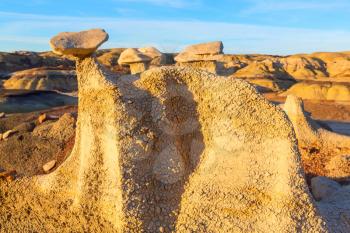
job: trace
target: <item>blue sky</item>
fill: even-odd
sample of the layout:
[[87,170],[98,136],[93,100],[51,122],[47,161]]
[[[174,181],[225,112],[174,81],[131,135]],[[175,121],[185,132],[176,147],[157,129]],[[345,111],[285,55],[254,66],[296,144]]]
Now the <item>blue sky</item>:
[[104,46],[105,48],[114,47],[139,47],[153,45],[166,52],[178,51],[188,44],[217,40],[223,40],[226,53],[257,53],[280,54],[307,53],[318,51],[350,51],[350,0],[344,0],[220,0],[83,0],[0,0],[0,51],[28,50],[39,51],[50,50],[48,43],[50,37],[62,31],[76,31],[99,27],[105,29],[110,35],[110,39]]

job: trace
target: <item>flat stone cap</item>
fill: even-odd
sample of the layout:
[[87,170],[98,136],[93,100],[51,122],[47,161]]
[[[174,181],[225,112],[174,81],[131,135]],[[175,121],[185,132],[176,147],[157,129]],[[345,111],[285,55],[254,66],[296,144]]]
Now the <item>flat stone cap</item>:
[[136,49],[132,48],[128,48],[121,53],[119,59],[118,58],[118,63],[121,65],[125,65],[129,64],[136,63],[146,62],[151,60],[151,58],[143,54],[139,51]]
[[91,56],[97,49],[100,45],[107,41],[109,37],[107,33],[102,29],[92,29],[87,31],[75,32],[63,32],[54,37],[50,41],[50,45],[54,53],[61,55],[65,55],[72,56],[78,58],[83,58]]
[[146,48],[142,48],[138,49],[138,51],[149,57],[153,59],[159,57],[163,56],[162,55],[162,54],[159,50],[154,47],[144,47]]
[[183,53],[186,53],[196,55],[212,55],[223,54],[223,43],[220,41],[216,41],[212,42],[197,44],[189,46],[183,50]]
[[204,43],[188,46],[180,53],[175,57],[175,61],[178,62],[185,62],[206,61],[214,61],[219,60],[222,58],[223,50],[223,43],[220,41],[216,41],[212,42]]

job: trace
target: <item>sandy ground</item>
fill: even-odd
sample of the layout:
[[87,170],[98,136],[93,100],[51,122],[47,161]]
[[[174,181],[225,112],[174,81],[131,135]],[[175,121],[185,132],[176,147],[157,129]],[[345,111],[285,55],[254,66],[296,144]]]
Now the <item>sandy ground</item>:
[[[16,171],[18,176],[30,176],[43,173],[42,166],[49,161],[56,160],[57,162],[57,166],[61,164],[71,152],[74,144],[74,131],[69,139],[64,141],[56,140],[53,138],[43,138],[36,136],[30,131],[18,131],[11,137],[8,140],[0,142],[0,170],[3,169],[9,171]],[[5,131],[18,128],[19,125],[30,124],[37,125],[34,127],[39,127],[38,118],[41,114],[45,113],[51,116],[59,117],[66,113],[76,113],[76,106],[66,106],[64,107],[60,107],[37,112],[25,113],[9,114],[5,117],[0,119],[0,132],[7,132]],[[49,122],[55,122],[55,120],[48,120],[41,125],[52,124]]]

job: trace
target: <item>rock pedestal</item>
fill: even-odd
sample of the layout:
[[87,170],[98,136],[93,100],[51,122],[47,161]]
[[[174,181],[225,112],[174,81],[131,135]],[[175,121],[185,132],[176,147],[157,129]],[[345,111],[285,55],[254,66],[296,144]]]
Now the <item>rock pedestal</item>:
[[213,42],[201,44],[193,45],[189,46],[183,50],[180,54],[175,57],[175,61],[177,62],[176,66],[187,67],[191,67],[191,68],[204,70],[216,74],[218,71],[218,60],[222,59],[223,49],[223,45],[221,41],[216,41],[218,42]]

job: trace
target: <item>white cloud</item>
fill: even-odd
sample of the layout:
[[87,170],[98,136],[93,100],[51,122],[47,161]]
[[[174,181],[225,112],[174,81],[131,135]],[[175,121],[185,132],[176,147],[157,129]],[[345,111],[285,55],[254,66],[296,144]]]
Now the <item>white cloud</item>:
[[[195,21],[173,21],[165,20],[161,21],[149,20],[138,20],[121,18],[77,17],[55,16],[13,13],[9,12],[0,12],[0,50],[13,50],[15,41],[17,46],[24,44],[27,49],[46,50],[50,49],[48,43],[50,37],[61,31],[77,31],[92,28],[100,27],[105,29],[110,35],[110,40],[106,43],[104,47],[137,47],[153,45],[164,51],[171,52],[178,51],[188,44],[217,40],[222,40],[225,45],[225,51],[228,53],[263,53],[284,54],[319,51],[332,51],[349,50],[350,46],[350,31],[328,30],[320,30],[296,28],[275,27],[255,25],[215,22]],[[26,49],[21,46],[20,49]]]

